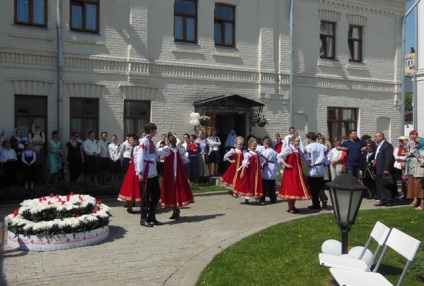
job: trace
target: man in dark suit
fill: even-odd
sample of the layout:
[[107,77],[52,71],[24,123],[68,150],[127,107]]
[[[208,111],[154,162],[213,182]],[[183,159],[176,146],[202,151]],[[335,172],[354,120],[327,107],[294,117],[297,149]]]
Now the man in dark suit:
[[393,188],[396,186],[388,185],[384,185],[383,178],[394,173],[394,161],[395,161],[393,153],[394,148],[390,143],[385,140],[384,133],[380,132],[376,132],[374,138],[375,141],[378,146],[377,146],[375,158],[376,165],[375,169],[376,173],[376,185],[377,195],[379,196],[380,202],[374,206],[393,206]]

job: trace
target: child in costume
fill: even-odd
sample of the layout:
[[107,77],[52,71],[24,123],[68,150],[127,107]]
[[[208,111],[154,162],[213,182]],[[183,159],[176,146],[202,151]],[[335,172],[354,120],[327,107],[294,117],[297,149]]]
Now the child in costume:
[[185,152],[184,148],[177,148],[177,139],[173,133],[169,132],[168,135],[168,140],[171,145],[162,149],[168,153],[165,155],[161,190],[161,204],[162,208],[172,208],[173,212],[170,219],[178,219],[180,216],[180,211],[179,207],[187,205],[194,202],[192,191],[183,164],[188,163],[188,159],[184,156]]
[[235,141],[236,143],[236,147],[232,147],[223,157],[223,161],[228,161],[232,164],[230,166],[221,178],[221,182],[222,181],[228,186],[234,187],[237,177],[238,174],[237,169],[240,167],[243,160],[243,155],[245,151],[243,150],[242,149],[244,143],[244,139],[240,136],[238,136]]
[[259,155],[256,151],[257,144],[256,139],[253,137],[248,140],[249,149],[247,153],[246,151],[243,156],[244,158],[241,166],[237,170],[237,177],[236,182],[234,188],[234,194],[241,196],[245,198],[245,203],[248,204],[251,197],[255,199],[259,202],[260,199],[263,195],[262,180]]

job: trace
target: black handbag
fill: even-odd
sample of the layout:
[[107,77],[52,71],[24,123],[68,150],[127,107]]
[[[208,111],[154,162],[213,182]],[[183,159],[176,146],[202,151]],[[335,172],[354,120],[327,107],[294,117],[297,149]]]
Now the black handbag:
[[395,181],[394,183],[394,178],[389,174],[385,174],[382,179],[383,185],[385,186],[389,186],[394,185]]

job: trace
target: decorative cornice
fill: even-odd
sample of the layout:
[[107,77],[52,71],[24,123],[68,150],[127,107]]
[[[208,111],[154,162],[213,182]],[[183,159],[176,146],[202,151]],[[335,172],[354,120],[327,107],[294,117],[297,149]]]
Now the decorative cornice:
[[[352,3],[344,3],[340,1],[328,0],[301,0],[305,2],[313,3],[322,7],[328,7],[332,9],[339,9],[345,11],[352,11],[362,13],[374,14],[379,15],[393,17],[397,15],[402,15],[403,11],[395,9],[385,10],[380,8],[376,8],[357,5]],[[367,3],[372,3],[371,1]]]
[[50,88],[53,83],[52,81],[41,79],[25,79],[15,78],[11,78],[6,80],[13,83],[14,89],[14,94],[27,95],[42,95],[46,96],[49,95]]
[[[209,65],[195,65],[190,63],[138,61],[130,58],[130,62],[121,58],[66,56],[64,60],[65,73],[70,70],[77,70],[82,73],[94,72],[116,74],[126,74],[133,87],[129,88],[122,86],[121,90],[126,97],[136,96],[133,90],[138,90],[134,87],[147,87],[150,77],[182,78],[184,79],[247,83],[252,84],[270,84],[289,85],[289,72],[279,74],[271,70],[258,71],[253,69],[243,69],[230,67],[226,68]],[[367,70],[367,65],[363,63],[350,63],[344,66],[337,62],[320,61],[318,66],[334,67],[334,78],[326,75],[315,75],[295,74],[295,85],[310,86],[321,88],[351,89],[375,92],[393,92],[397,90],[397,83],[378,79],[365,79],[357,78],[345,79],[336,76],[345,68],[352,69]],[[0,64],[28,66],[34,69],[46,66],[50,68],[55,67],[56,60],[54,56],[0,51]],[[100,97],[102,92],[101,85],[82,83],[67,83],[65,88],[70,96],[79,96]],[[142,91],[150,94],[149,98],[154,95],[153,91]]]
[[321,10],[320,8],[319,12],[320,20],[325,21],[334,22],[338,22],[341,14],[337,12],[329,10]]
[[69,97],[75,97],[96,98],[100,98],[102,95],[104,85],[94,83],[74,82],[67,82],[63,84],[64,90],[64,95],[65,95]]
[[151,101],[155,100],[157,91],[157,88],[155,87],[138,85],[134,85],[120,84],[119,87],[123,95],[124,99],[141,100],[147,100]]
[[215,3],[229,4],[230,5],[237,6],[239,4],[239,0],[215,0]]
[[349,14],[345,15],[347,16],[348,23],[351,25],[361,26],[364,27],[366,26],[367,18],[361,15],[353,14]]

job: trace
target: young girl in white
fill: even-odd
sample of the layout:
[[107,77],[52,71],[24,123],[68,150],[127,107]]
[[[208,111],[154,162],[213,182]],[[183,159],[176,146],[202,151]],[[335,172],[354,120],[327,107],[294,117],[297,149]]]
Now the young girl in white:
[[25,150],[22,154],[22,158],[21,158],[23,166],[23,181],[25,185],[25,190],[29,190],[28,189],[29,186],[32,191],[34,187],[35,173],[35,167],[34,163],[36,162],[36,154],[31,143],[27,142],[25,145]]

